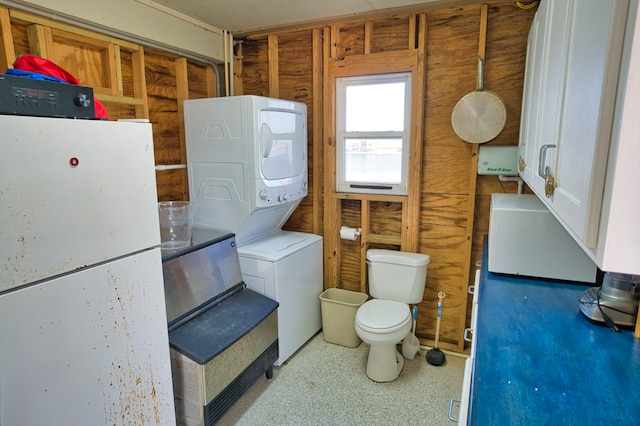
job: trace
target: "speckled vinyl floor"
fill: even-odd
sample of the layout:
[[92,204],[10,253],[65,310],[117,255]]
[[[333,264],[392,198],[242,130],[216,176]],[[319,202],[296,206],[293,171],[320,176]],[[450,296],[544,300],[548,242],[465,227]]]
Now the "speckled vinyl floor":
[[[365,370],[369,345],[362,343],[356,348],[349,348],[325,342],[321,333],[313,338],[281,367],[274,368],[274,378],[268,382],[264,376],[244,395],[220,421],[221,425],[393,425],[432,425],[437,426],[456,425],[448,417],[450,398],[460,399],[465,359],[454,355],[446,355],[446,364],[436,367],[426,363],[424,349],[412,360],[405,360],[404,368],[397,380],[386,383],[376,383],[367,378]],[[457,405],[452,412],[457,417]]]

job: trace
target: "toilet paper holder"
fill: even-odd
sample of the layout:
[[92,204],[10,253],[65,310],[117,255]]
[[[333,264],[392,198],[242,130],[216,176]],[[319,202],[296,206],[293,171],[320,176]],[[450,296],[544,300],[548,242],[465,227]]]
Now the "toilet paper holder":
[[340,237],[341,239],[350,240],[357,240],[357,239],[361,234],[361,228],[353,228],[345,226],[341,226],[340,231]]

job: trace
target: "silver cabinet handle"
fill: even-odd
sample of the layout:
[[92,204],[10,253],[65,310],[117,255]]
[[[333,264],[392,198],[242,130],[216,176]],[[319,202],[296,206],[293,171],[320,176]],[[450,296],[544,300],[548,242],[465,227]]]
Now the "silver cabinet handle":
[[556,144],[546,144],[541,147],[539,152],[538,167],[538,176],[544,179],[546,176],[547,169],[546,166],[546,153],[548,149],[552,148],[556,148]]
[[448,416],[449,420],[456,422],[460,421],[459,420],[459,418],[454,417],[453,414],[453,409],[455,404],[457,403],[459,410],[461,401],[452,398],[451,400],[450,398],[450,403],[449,407]]
[[475,285],[470,285],[472,286],[468,286],[468,294],[472,294],[471,295],[475,294]]
[[470,332],[472,336],[473,332],[471,329],[472,328],[465,328],[463,336],[463,339],[468,342],[471,342],[473,337],[474,336],[469,337]]

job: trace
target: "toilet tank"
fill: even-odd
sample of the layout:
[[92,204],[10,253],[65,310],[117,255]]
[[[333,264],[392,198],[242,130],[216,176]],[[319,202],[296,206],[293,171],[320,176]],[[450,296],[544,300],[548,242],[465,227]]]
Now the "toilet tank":
[[372,297],[380,299],[392,300],[410,304],[415,304],[421,302],[423,298],[427,272],[427,266],[431,258],[425,254],[405,252],[381,249],[369,249],[366,254],[369,276],[369,291]]

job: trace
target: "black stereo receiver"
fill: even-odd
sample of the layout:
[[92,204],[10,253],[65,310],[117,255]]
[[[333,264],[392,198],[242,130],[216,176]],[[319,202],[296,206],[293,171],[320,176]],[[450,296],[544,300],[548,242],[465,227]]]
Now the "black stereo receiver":
[[93,88],[43,80],[0,74],[0,114],[51,117],[87,119],[95,119],[94,100]]

